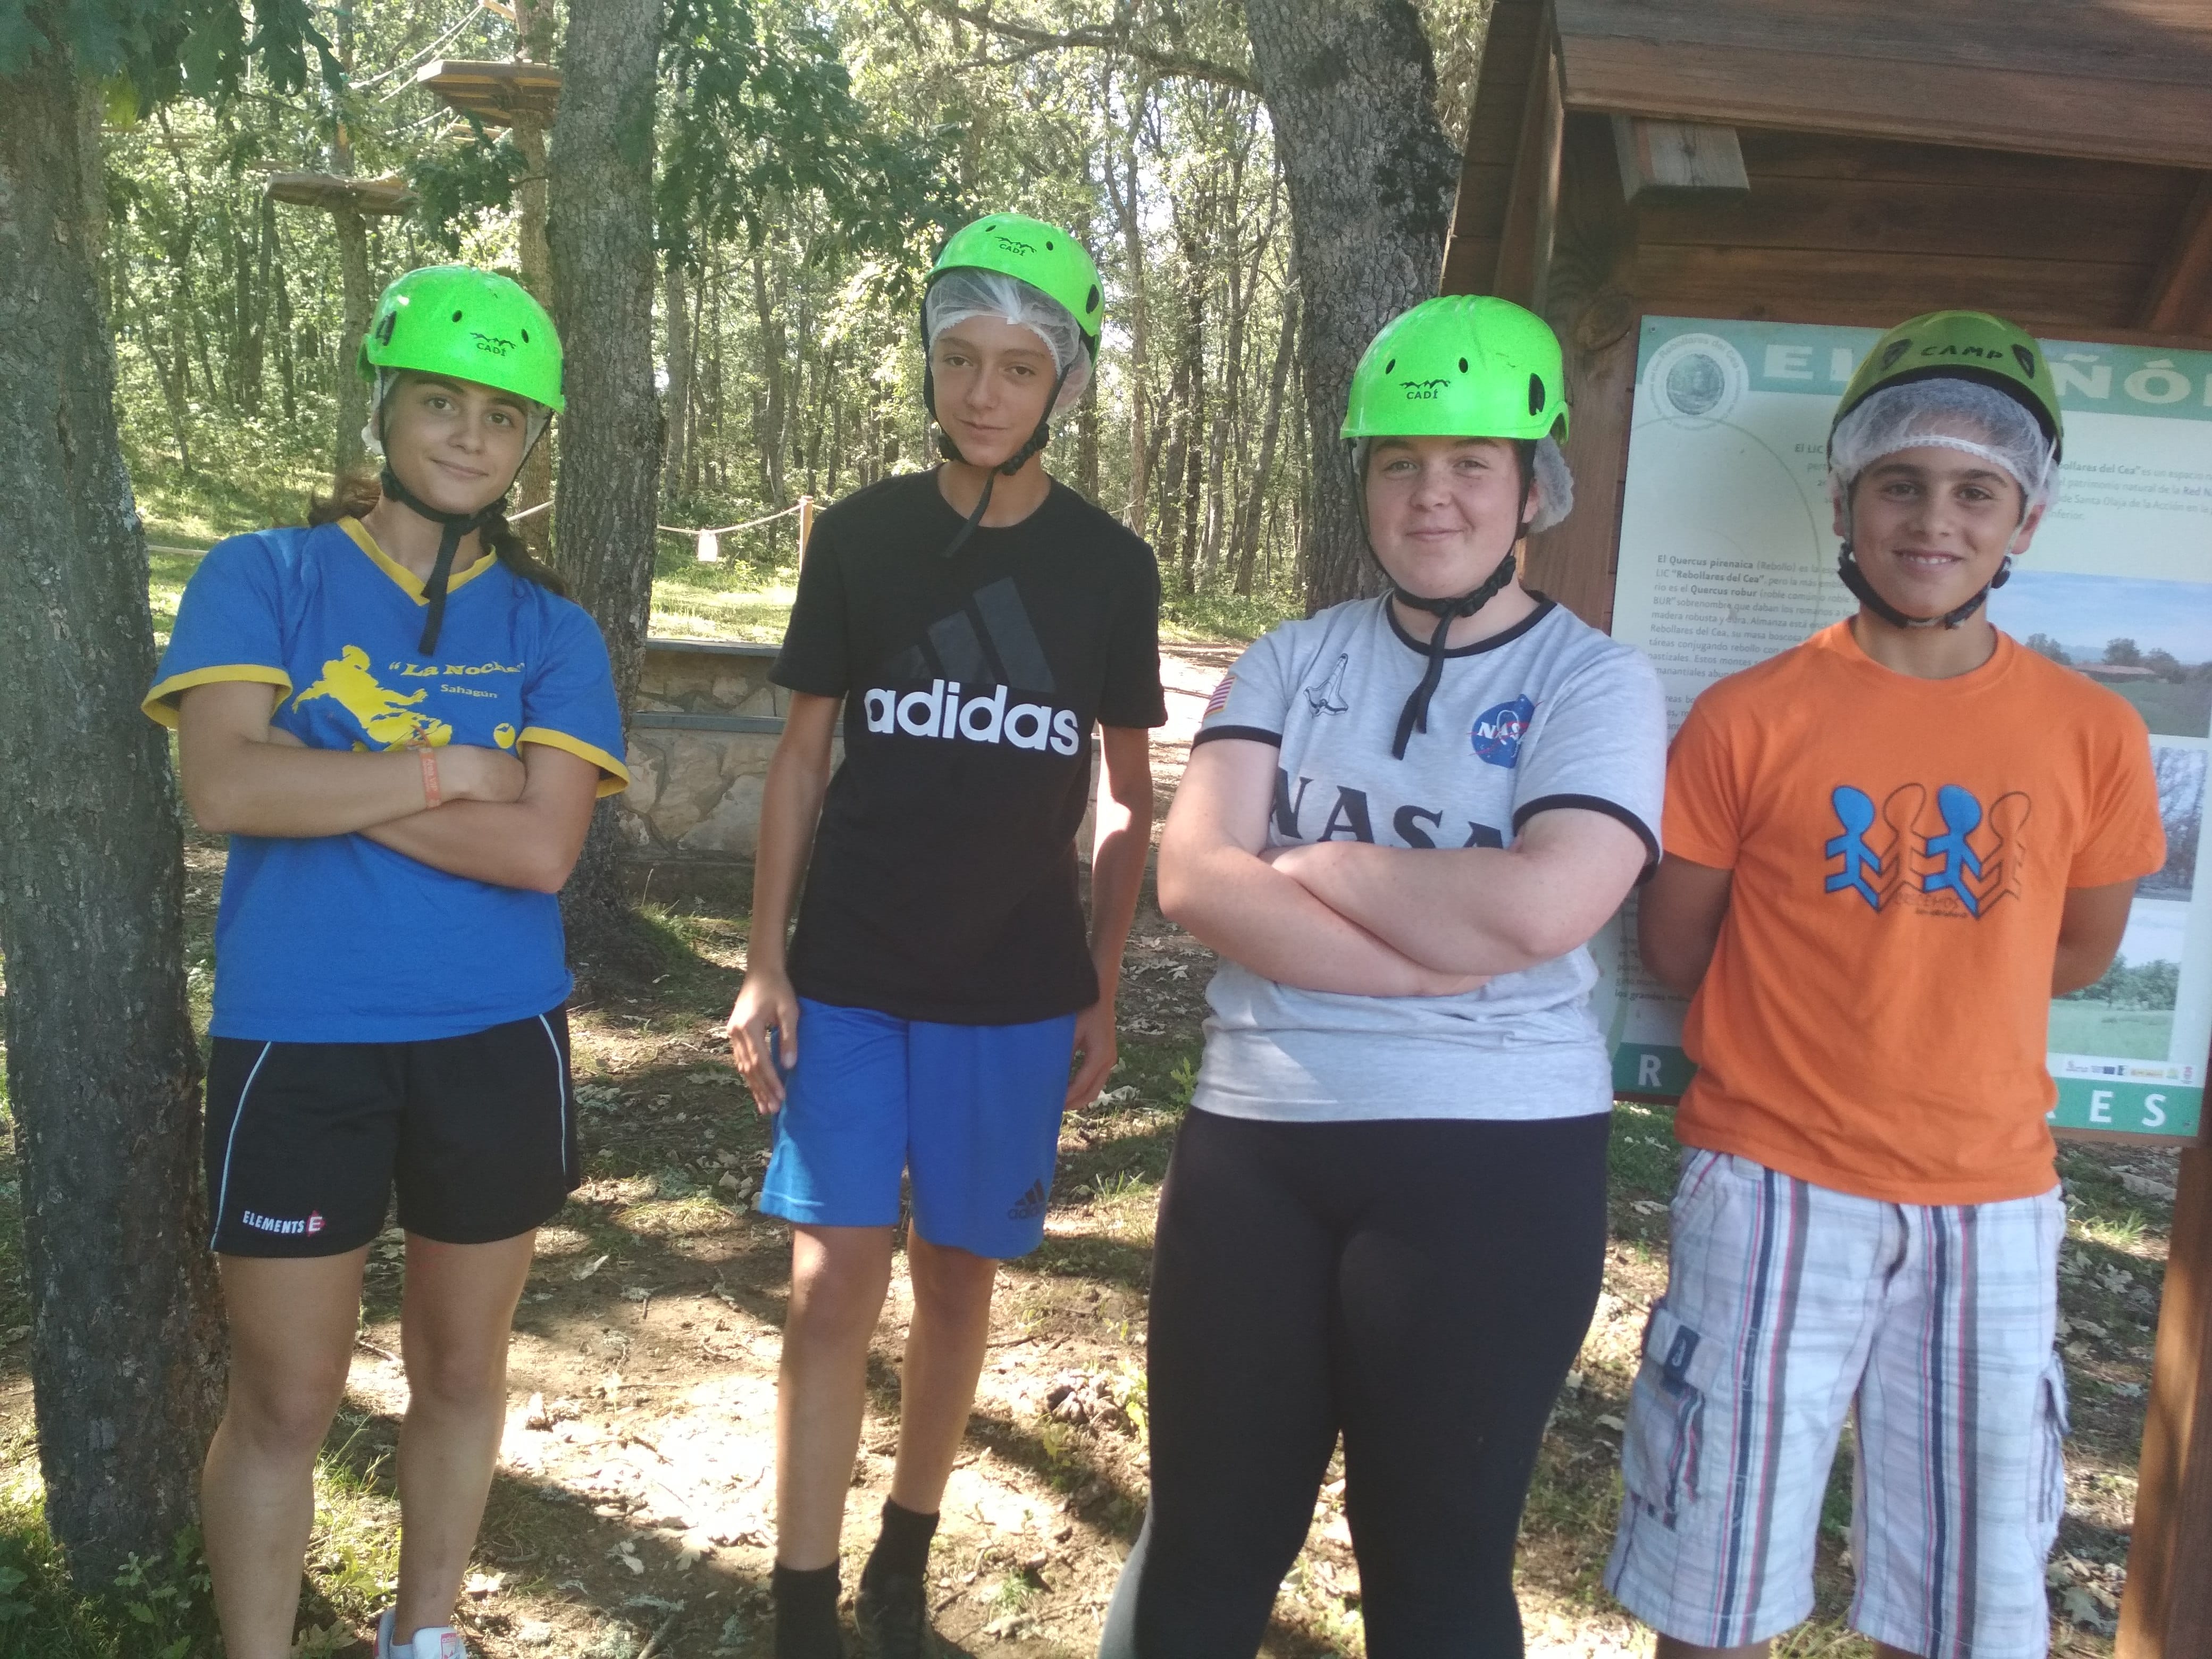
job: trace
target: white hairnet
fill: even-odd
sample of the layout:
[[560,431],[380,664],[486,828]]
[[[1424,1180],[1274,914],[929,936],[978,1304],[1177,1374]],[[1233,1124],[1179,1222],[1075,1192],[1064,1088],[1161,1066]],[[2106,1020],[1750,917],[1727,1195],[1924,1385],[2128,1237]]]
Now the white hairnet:
[[1889,386],[1870,395],[1838,423],[1831,440],[1828,486],[1832,500],[1844,504],[1852,483],[1870,465],[1911,447],[1933,447],[1956,450],[1987,460],[2016,479],[2023,492],[2023,513],[2049,503],[2056,493],[2057,471],[2051,459],[2051,444],[2026,406],[1994,387],[1970,380],[1942,378]]
[[1571,473],[1559,443],[1547,436],[1538,441],[1534,456],[1534,474],[1541,491],[1542,504],[1531,523],[1531,533],[1540,532],[1556,526],[1571,512],[1574,500],[1574,486]]
[[932,348],[940,332],[971,318],[984,316],[1031,331],[1044,343],[1053,356],[1056,373],[1065,376],[1051,414],[1070,408],[1079,400],[1091,381],[1091,357],[1077,320],[1066,308],[1034,286],[1002,272],[959,266],[947,271],[930,287],[924,306],[925,344]]
[[[1530,524],[1529,533],[1538,533],[1553,527],[1571,514],[1575,495],[1571,472],[1558,442],[1547,436],[1536,443],[1533,464],[1534,477],[1540,490],[1540,503]],[[1353,445],[1354,473],[1364,489],[1374,439],[1359,439]]]

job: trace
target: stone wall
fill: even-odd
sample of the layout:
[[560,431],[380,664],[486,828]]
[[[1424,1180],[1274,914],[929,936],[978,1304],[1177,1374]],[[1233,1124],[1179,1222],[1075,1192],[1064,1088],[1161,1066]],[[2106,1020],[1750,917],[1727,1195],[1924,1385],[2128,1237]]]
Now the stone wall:
[[[750,859],[755,852],[765,774],[781,734],[789,694],[769,684],[766,677],[779,647],[769,645],[650,639],[629,732],[627,761],[634,781],[624,794],[625,825],[635,857],[647,861],[724,861]],[[842,758],[842,739],[834,745],[833,758]]]

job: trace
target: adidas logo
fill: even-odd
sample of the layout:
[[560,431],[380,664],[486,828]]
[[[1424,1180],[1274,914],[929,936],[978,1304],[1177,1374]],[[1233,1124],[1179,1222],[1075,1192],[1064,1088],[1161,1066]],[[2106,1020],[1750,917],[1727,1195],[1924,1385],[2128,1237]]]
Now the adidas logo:
[[1040,1180],[1034,1182],[1020,1201],[1010,1208],[1007,1213],[1010,1219],[1024,1220],[1036,1218],[1045,1211],[1049,1198],[1046,1183]]
[[1035,702],[1007,703],[1007,687],[1000,684],[988,696],[962,700],[960,682],[933,679],[928,690],[899,694],[889,688],[871,689],[862,695],[868,732],[888,734],[897,732],[921,738],[963,738],[985,744],[1006,743],[1016,748],[1074,756],[1081,747],[1081,732],[1075,712]]

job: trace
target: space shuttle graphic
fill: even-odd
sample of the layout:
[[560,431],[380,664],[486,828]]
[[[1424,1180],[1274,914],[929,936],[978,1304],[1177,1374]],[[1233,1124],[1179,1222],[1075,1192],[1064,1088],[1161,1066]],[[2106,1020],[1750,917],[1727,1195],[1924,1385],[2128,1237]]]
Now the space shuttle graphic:
[[1338,714],[1347,712],[1349,705],[1342,695],[1342,684],[1348,665],[1348,653],[1340,653],[1327,679],[1320,684],[1305,688],[1304,694],[1315,714]]

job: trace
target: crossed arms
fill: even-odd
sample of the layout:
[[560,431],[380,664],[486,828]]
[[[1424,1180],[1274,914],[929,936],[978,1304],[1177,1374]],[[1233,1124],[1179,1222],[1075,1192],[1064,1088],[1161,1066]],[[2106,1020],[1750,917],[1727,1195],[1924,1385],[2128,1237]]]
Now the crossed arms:
[[425,811],[421,756],[412,751],[355,752],[308,748],[271,722],[280,688],[255,682],[224,681],[193,687],[179,703],[179,759],[185,799],[196,820],[208,831],[300,839],[356,833],[434,868],[496,885],[548,892],[558,891],[583,848],[600,775],[590,762],[550,745],[524,744],[520,758],[497,750],[458,744],[432,751],[446,805]]
[[1599,811],[1565,807],[1536,814],[1510,848],[1410,849],[1336,841],[1271,850],[1267,839],[1279,751],[1261,741],[1226,738],[1195,748],[1163,834],[1158,881],[1162,912],[1218,953],[1271,980],[1310,990],[1377,996],[1439,996],[1474,989],[1492,977],[1554,958],[1586,941],[1617,908],[1644,866],[1644,842],[1626,825]]

